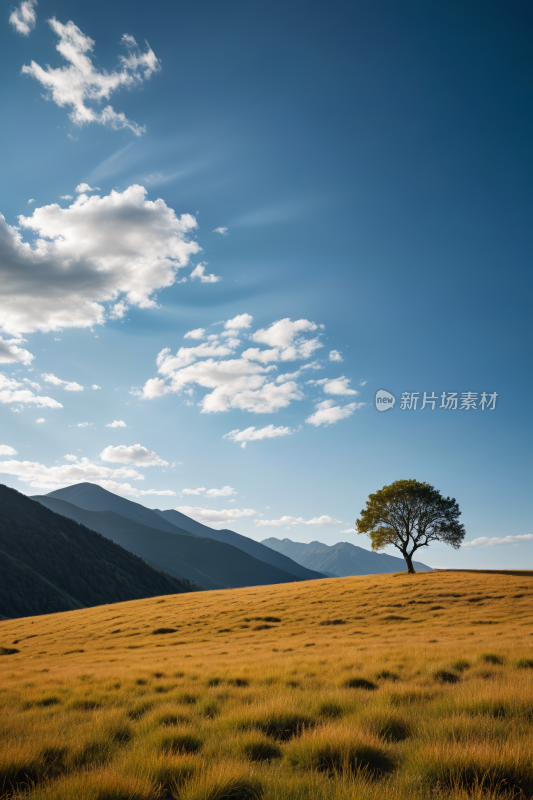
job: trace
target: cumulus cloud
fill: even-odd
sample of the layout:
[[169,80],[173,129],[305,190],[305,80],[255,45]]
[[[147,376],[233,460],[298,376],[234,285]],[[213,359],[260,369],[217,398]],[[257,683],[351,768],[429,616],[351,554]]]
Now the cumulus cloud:
[[500,538],[498,537],[480,537],[475,539],[470,542],[466,542],[461,545],[463,547],[480,547],[518,544],[525,541],[533,541],[533,534],[524,534],[522,535],[512,535]]
[[[205,338],[203,343],[189,347],[180,347],[174,355],[168,347],[160,351],[156,360],[159,375],[147,380],[143,388],[132,388],[131,393],[145,399],[152,399],[169,394],[187,394],[191,398],[198,387],[208,390],[198,402],[202,414],[238,409],[254,413],[274,413],[305,397],[303,389],[297,380],[304,371],[322,369],[323,365],[317,360],[307,361],[312,355],[322,344],[317,336],[312,335],[320,326],[307,319],[295,320],[285,318],[253,333],[248,332],[254,318],[249,314],[243,313],[224,322],[222,332],[206,335],[206,328],[198,328],[184,334],[187,339]],[[241,442],[241,446],[254,439],[271,438],[295,432],[291,429],[271,425],[257,430],[253,427],[243,431],[236,429],[226,434],[226,438]],[[353,404],[342,409],[335,406],[333,401],[326,400],[308,420],[312,424],[317,425],[329,423],[350,415],[358,405]],[[307,382],[323,386],[329,394],[355,395],[359,393],[349,387],[349,378],[343,377]],[[276,375],[280,364],[292,360],[306,361],[294,371]],[[259,347],[246,348],[239,337],[268,346],[264,349]],[[194,401],[187,399],[189,405]]]
[[[132,390],[133,394],[152,399],[170,393],[192,393],[195,385],[210,390],[199,403],[202,413],[225,411],[233,408],[258,413],[272,413],[288,406],[292,401],[302,399],[305,394],[291,375],[285,375],[281,381],[269,379],[272,370],[277,370],[276,364],[267,364],[272,360],[307,359],[321,343],[301,335],[303,331],[314,331],[319,326],[309,321],[284,319],[252,335],[246,334],[249,338],[277,346],[267,350],[247,349],[237,358],[234,353],[241,344],[238,334],[251,326],[254,317],[244,313],[226,321],[222,333],[209,335],[206,341],[194,347],[181,347],[175,355],[171,354],[170,348],[164,348],[158,355],[156,361],[160,377],[148,379],[142,390]],[[316,368],[314,363],[305,366]]]
[[329,360],[333,362],[342,362],[343,358],[341,354],[338,350],[331,350],[329,354]]
[[105,462],[128,464],[141,467],[156,466],[168,466],[168,462],[164,461],[154,452],[138,444],[130,446],[120,445],[115,447],[111,446],[106,447],[100,454],[100,458]]
[[208,525],[211,524],[224,524],[238,519],[244,517],[255,516],[258,512],[253,509],[239,509],[235,508],[219,510],[207,509],[209,508],[183,506],[175,509],[201,523]]
[[35,202],[34,198],[30,198],[27,202],[28,202],[28,205],[30,205],[34,203]]
[[198,328],[187,332],[184,335],[184,339],[188,339],[199,340],[205,338],[206,332],[204,328]]
[[79,126],[93,122],[115,129],[128,128],[139,137],[146,129],[129,119],[121,112],[116,112],[110,104],[99,110],[103,100],[108,101],[111,94],[121,88],[140,85],[160,69],[160,63],[149,46],[142,54],[134,38],[128,35],[123,36],[122,43],[127,49],[127,55],[118,57],[122,68],[111,72],[96,69],[88,54],[92,52],[95,42],[87,36],[70,20],[64,25],[54,18],[48,21],[59,40],[56,48],[67,64],[57,68],[47,67],[43,68],[34,61],[28,66],[23,66],[22,71],[38,80],[47,92],[47,98],[60,107],[70,107],[69,116],[72,122]]
[[349,387],[350,379],[342,375],[340,378],[332,379],[325,378],[320,380],[308,381],[309,384],[318,385],[322,386],[324,393],[338,395],[359,395],[358,391],[354,390]]
[[344,534],[353,534],[355,533],[355,529],[353,528],[349,528],[339,532],[339,533]]
[[302,524],[315,527],[325,527],[338,524],[342,524],[342,521],[336,519],[326,515],[319,516],[306,521],[303,517],[296,518],[291,516],[283,516],[282,518],[275,520],[254,520],[256,527],[278,527],[299,525]]
[[82,428],[88,427],[92,427],[95,425],[92,423],[87,422],[77,423],[77,427],[84,427]]
[[[93,187],[95,188],[90,187],[90,185],[86,183],[80,183],[76,188],[75,190],[77,194],[83,193],[99,191],[99,187]],[[65,199],[73,199],[69,196],[65,196]]]
[[13,26],[17,32],[27,37],[31,31],[35,28],[36,18],[35,6],[37,5],[37,0],[23,0],[18,8],[14,9],[9,17],[9,21]]
[[213,274],[207,274],[205,270],[207,263],[199,263],[191,273],[190,276],[191,280],[196,280],[194,279],[199,278],[202,283],[214,283],[218,282],[222,280],[222,278]]
[[220,234],[224,236],[228,235],[228,228],[225,226],[221,226],[216,228],[211,232],[215,232]]
[[209,489],[202,487],[195,489],[183,489],[179,494],[196,496],[203,495],[207,497],[226,497],[237,494],[237,490],[230,486],[225,486],[220,489],[213,488]]
[[[81,194],[67,209],[55,204],[35,209],[30,217],[19,216],[19,228],[9,226],[0,214],[0,328],[14,334],[39,330],[48,331],[71,327],[84,328],[103,323],[106,315],[103,303],[115,303],[119,301],[142,308],[155,308],[154,292],[175,282],[177,271],[188,264],[190,257],[201,249],[197,243],[188,239],[189,232],[197,227],[196,219],[187,213],[180,217],[160,199],[153,201],[146,200],[146,189],[134,184],[121,193],[113,191],[107,196]],[[24,242],[20,227],[37,235],[34,245]]]
[[3,456],[12,456],[17,454],[17,449],[16,451],[13,447],[6,445],[0,445],[0,455]]
[[92,390],[99,390],[102,388],[99,385],[95,384],[94,383],[91,387]]
[[45,418],[39,417],[41,418],[36,419],[36,423],[44,423],[46,421]]
[[69,391],[76,392],[84,391],[84,387],[74,381],[70,382],[61,379],[50,373],[43,373],[42,377],[44,381],[52,384],[57,386],[61,386],[65,391]]
[[127,427],[126,423],[122,420],[115,420],[111,423],[107,423],[105,426],[107,427],[114,428],[122,427],[120,428],[125,428]]
[[315,413],[309,416],[306,420],[307,423],[316,426],[329,425],[352,415],[356,409],[362,407],[365,403],[352,403],[343,407],[335,405],[335,401],[331,400],[325,400],[317,404],[317,409]]
[[241,449],[246,447],[247,442],[252,441],[261,440],[267,438],[275,438],[292,434],[296,432],[293,428],[280,426],[276,427],[272,424],[261,428],[250,427],[243,430],[236,429],[226,434],[221,437],[237,442],[241,443]]
[[35,395],[24,383],[9,377],[3,373],[0,373],[0,403],[7,404],[12,403],[16,403],[24,405],[33,405],[38,407],[59,408],[63,408],[62,404],[52,398],[47,396]]
[[32,360],[34,359],[34,355],[19,346],[25,340],[19,339],[4,340],[1,336],[0,338],[0,363],[13,363],[20,362],[26,366],[30,365]]
[[72,200],[74,199],[72,195],[68,194],[60,196],[60,199],[67,200]]

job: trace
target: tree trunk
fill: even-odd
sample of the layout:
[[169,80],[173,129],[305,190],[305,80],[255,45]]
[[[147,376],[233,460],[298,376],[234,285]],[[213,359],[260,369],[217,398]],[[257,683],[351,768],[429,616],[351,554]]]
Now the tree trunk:
[[415,574],[415,570],[412,561],[412,555],[404,551],[403,555],[407,565],[407,570],[409,574]]

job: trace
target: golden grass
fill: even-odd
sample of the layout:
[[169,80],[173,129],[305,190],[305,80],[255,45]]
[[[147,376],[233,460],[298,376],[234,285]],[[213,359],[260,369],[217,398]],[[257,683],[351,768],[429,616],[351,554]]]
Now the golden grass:
[[0,798],[39,800],[314,800],[404,800],[533,797],[533,575],[437,572],[348,578],[155,598],[46,616],[0,622]]

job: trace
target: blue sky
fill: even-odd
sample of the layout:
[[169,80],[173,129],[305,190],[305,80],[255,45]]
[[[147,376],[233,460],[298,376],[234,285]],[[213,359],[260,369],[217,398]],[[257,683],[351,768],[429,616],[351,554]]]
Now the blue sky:
[[[0,177],[0,332],[0,480],[32,495],[87,479],[152,507],[177,507],[212,526],[230,527],[251,537],[370,544],[350,531],[370,492],[402,477],[426,481],[459,501],[470,545],[457,552],[439,545],[419,557],[433,566],[533,568],[533,535],[529,514],[531,417],[530,303],[532,138],[530,5],[512,0],[508,3],[340,2],[150,4],[30,0],[1,4],[0,57],[3,78]],[[393,409],[378,414],[373,399],[380,388],[397,397]],[[400,408],[403,392],[419,393],[417,409]],[[458,393],[458,409],[440,407],[442,393]],[[479,408],[482,392],[498,394],[496,408]],[[459,407],[466,392],[477,393],[476,409]],[[424,392],[438,396],[435,408],[421,408]]]

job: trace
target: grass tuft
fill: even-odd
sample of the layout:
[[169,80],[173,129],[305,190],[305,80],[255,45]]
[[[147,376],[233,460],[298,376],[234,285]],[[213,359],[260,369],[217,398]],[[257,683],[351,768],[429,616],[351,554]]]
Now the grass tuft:
[[374,682],[362,677],[350,677],[344,681],[343,685],[347,688],[360,688],[368,691],[372,691],[378,688]]
[[388,748],[370,737],[366,737],[347,726],[338,727],[324,726],[306,734],[287,745],[285,749],[286,759],[292,766],[311,771],[325,772],[332,777],[337,774],[348,773],[356,774],[362,772],[369,777],[375,778],[393,770],[395,763]]

